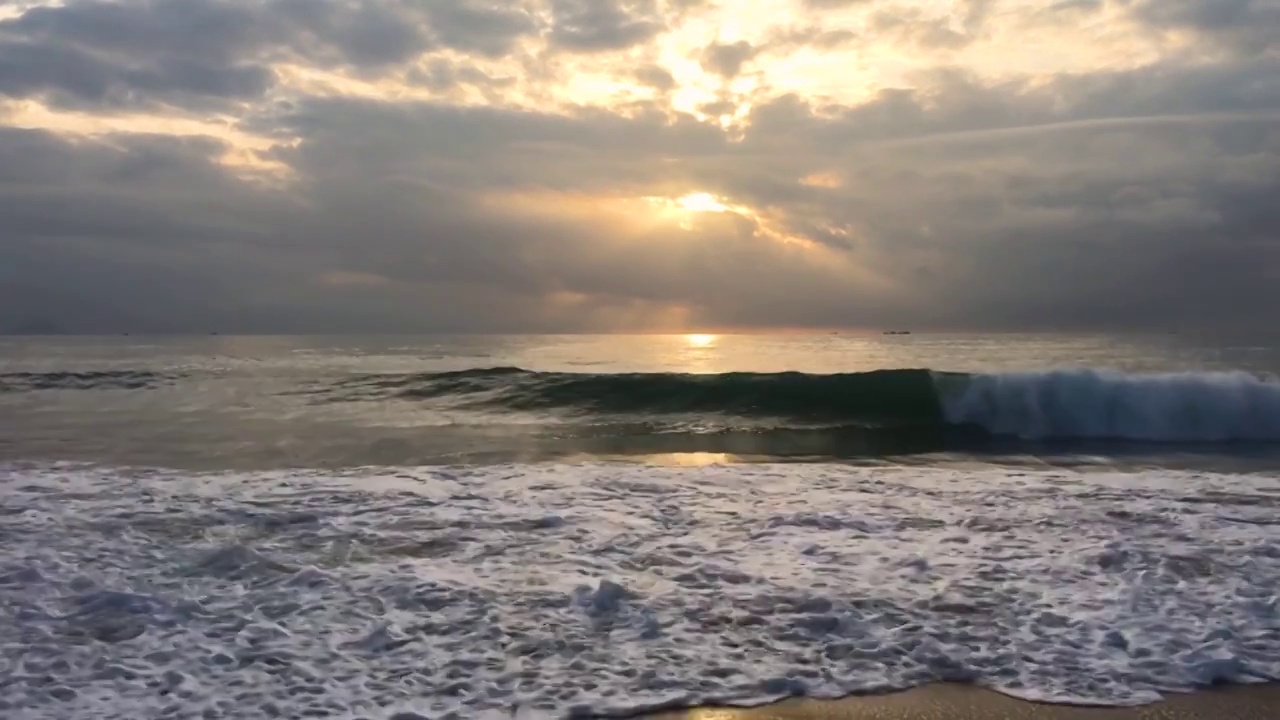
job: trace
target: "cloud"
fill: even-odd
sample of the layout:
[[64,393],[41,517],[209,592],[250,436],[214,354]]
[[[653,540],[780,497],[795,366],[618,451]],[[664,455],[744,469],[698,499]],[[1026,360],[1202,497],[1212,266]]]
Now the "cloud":
[[223,0],[135,0],[131,2],[86,1],[32,8],[17,17],[0,22],[0,93],[15,97],[42,97],[60,106],[146,107],[168,103],[191,109],[211,110],[213,101],[241,101],[263,96],[277,83],[272,67],[278,63],[350,68],[366,73],[415,60],[429,50],[445,48],[491,57],[509,53],[519,38],[537,31],[537,25],[526,9],[506,3],[487,3],[482,0],[362,0],[318,3],[307,0],[266,0],[257,4]]
[[[1006,3],[970,2],[943,18],[915,15],[908,4],[794,3],[785,18],[748,19],[709,45],[705,27],[720,27],[728,10],[713,3],[405,0],[225,2],[221,0],[84,1],[35,7],[0,20],[0,156],[0,328],[51,327],[75,331],[369,332],[642,330],[741,327],[1079,328],[1264,327],[1280,301],[1280,209],[1280,66],[1263,32],[1274,4],[1238,2],[1212,12],[1197,4],[1072,5],[1093,14],[1090,28]],[[1013,58],[989,71],[989,49],[1031,26],[1061,36],[1061,53]],[[1133,62],[1088,64],[1103,42],[1153,50]],[[812,10],[848,4],[852,29],[810,26]],[[823,92],[808,84],[832,53],[845,58]]]
[[1133,11],[1139,20],[1159,30],[1180,30],[1194,32],[1204,41],[1232,52],[1248,55],[1262,55],[1280,46],[1280,4],[1270,0],[1222,0],[1215,2],[1205,2],[1194,0],[1145,0],[1134,4]]
[[830,9],[839,9],[868,4],[871,0],[803,0],[803,5],[807,7],[821,10]]
[[664,25],[655,0],[550,0],[553,22],[549,38],[556,47],[575,52],[595,52],[622,49],[650,39],[663,29]]
[[184,99],[196,103],[261,95],[273,81],[269,68],[239,60],[262,41],[254,36],[254,17],[233,5],[193,0],[190,4],[167,2],[127,5],[88,3],[32,8],[19,17],[0,22],[0,92],[12,97],[47,96],[55,103],[64,105],[145,106]]
[[198,327],[218,316],[217,308],[232,304],[237,287],[271,275],[266,265],[254,267],[254,245],[273,232],[270,222],[289,205],[246,186],[222,170],[214,159],[222,149],[217,142],[156,136],[120,136],[109,142],[71,142],[45,131],[5,129],[0,132],[0,210],[6,218],[6,233],[0,251],[11,278],[0,285],[0,325],[20,326],[30,323],[75,331],[146,329],[173,331]]
[[[838,144],[850,149],[825,160],[849,180],[840,190],[808,188],[793,201],[808,206],[805,214],[848,229],[858,261],[905,283],[914,275],[919,302],[913,313],[945,325],[967,325],[966,317],[1001,326],[1141,327],[1159,324],[1257,323],[1253,309],[1280,299],[1264,270],[1280,260],[1280,218],[1262,198],[1280,189],[1280,134],[1274,130],[1279,117],[1264,94],[1236,104],[1237,114],[1219,114],[1215,73],[1162,84],[1165,94],[1099,103],[1099,87],[1124,87],[1143,82],[1142,73],[1083,83],[1072,77],[1050,87],[994,90],[949,78],[931,92],[885,94],[872,103],[834,118],[820,118],[793,100],[757,109],[760,151],[785,136],[787,143],[770,150],[802,157]],[[760,191],[743,184],[733,190],[746,197]],[[1137,111],[1187,114],[1136,115]]]
[[741,73],[744,64],[754,56],[757,51],[750,43],[743,41],[739,41],[732,43],[725,44],[719,43],[713,43],[706,48],[702,55],[702,65],[711,71],[725,78],[732,78]]
[[59,106],[144,107],[167,102],[178,102],[191,107],[209,106],[210,101],[223,101],[262,95],[274,80],[270,71],[261,67],[238,65],[211,67],[182,61],[148,67],[132,67],[102,63],[93,55],[76,49],[23,41],[13,42],[0,41],[0,94],[16,97],[46,96]]
[[673,75],[667,69],[654,65],[649,65],[636,69],[635,76],[638,81],[646,85],[662,91],[668,91],[676,87],[676,82]]

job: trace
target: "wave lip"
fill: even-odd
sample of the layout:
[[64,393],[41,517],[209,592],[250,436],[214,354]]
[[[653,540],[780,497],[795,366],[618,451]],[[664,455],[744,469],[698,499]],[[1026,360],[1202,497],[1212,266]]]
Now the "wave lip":
[[937,376],[937,380],[944,417],[949,424],[976,426],[991,434],[1033,439],[1109,439],[1156,442],[1280,442],[1280,383],[1242,372],[1158,374],[1131,374],[1102,370],[1071,370],[977,375],[957,377]]
[[1034,440],[1108,440],[1203,443],[1280,442],[1280,382],[1241,372],[1162,374],[1132,374],[1096,369],[976,374],[907,369],[835,374],[811,374],[798,372],[700,374],[535,372],[509,366],[451,372],[359,377],[343,384],[344,399],[397,399],[441,402],[451,406],[516,412],[541,411],[637,420],[677,416],[695,416],[709,427],[735,428],[735,419],[778,421],[768,427],[799,429],[809,427],[944,432],[959,432]]
[[450,400],[460,405],[518,411],[558,411],[631,416],[693,414],[730,417],[767,418],[804,422],[838,423],[859,421],[871,425],[939,425],[943,419],[931,372],[923,369],[884,370],[838,374],[810,374],[801,372],[696,374],[674,373],[585,373],[539,372],[507,367],[450,372],[359,378],[345,386],[359,385],[374,396],[422,400]]

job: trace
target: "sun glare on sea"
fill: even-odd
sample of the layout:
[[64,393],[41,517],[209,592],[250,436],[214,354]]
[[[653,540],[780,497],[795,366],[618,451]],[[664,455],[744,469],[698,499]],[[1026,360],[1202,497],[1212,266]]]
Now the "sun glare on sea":
[[702,348],[709,347],[715,343],[716,336],[711,334],[688,334],[684,337],[689,346],[695,348]]
[[702,192],[686,194],[677,199],[676,203],[684,210],[692,212],[714,212],[718,213],[727,212],[730,208],[722,203],[713,194]]
[[[648,462],[655,465],[701,467],[716,465],[722,465],[734,463],[737,456],[727,453],[697,452],[687,452],[685,453],[672,453],[651,455],[647,457]],[[707,720],[712,720],[710,715]]]

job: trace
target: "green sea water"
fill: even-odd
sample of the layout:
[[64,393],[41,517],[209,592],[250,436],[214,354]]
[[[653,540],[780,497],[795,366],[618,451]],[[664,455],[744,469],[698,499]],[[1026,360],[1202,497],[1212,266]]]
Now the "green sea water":
[[810,335],[339,337],[9,337],[0,340],[0,458],[210,469],[481,463],[587,458],[666,463],[747,462],[764,460],[931,464],[976,462],[1004,464],[1079,463],[1270,467],[1280,438],[1280,343],[1273,337],[913,334],[846,334]]

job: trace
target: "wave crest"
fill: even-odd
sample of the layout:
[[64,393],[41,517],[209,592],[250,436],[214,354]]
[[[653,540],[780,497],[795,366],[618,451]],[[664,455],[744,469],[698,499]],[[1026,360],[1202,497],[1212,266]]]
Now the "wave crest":
[[928,370],[892,370],[826,375],[796,372],[699,374],[661,373],[636,373],[614,374],[538,372],[502,367],[498,368],[363,379],[356,381],[378,396],[420,400],[445,399],[463,405],[519,411],[556,410],[583,413],[637,416],[691,414],[826,423],[861,422],[869,425],[940,424],[943,418],[932,376]]
[[705,374],[641,373],[615,374],[539,372],[503,367],[455,372],[363,377],[346,382],[344,399],[392,398],[444,402],[454,406],[517,411],[543,411],[637,419],[682,415],[708,420],[740,418],[777,420],[784,426],[908,429],[962,429],[994,436],[1036,440],[1069,439],[1181,442],[1280,441],[1280,382],[1244,373],[1131,374],[1092,369],[992,374],[969,374],[910,369],[824,375],[795,372]]
[[975,425],[994,435],[1009,435],[1029,439],[1068,438],[1179,442],[1280,441],[1280,383],[1240,372],[1139,375],[1088,369],[1082,370],[996,374],[965,376],[958,381],[941,375],[937,378],[945,420],[953,425]]

